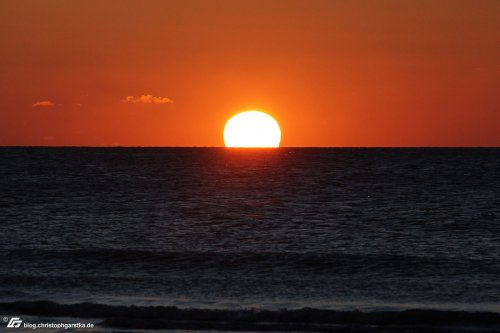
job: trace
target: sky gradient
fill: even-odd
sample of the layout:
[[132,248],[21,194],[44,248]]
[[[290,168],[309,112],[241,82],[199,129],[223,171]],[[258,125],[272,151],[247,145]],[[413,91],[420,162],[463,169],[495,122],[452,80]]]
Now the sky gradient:
[[0,145],[103,146],[223,146],[223,125],[235,113],[247,110],[261,110],[275,117],[281,126],[283,146],[500,146],[500,0],[465,1],[461,0],[439,1],[231,0],[114,1],[104,0],[47,1],[43,0],[1,0],[0,5]]

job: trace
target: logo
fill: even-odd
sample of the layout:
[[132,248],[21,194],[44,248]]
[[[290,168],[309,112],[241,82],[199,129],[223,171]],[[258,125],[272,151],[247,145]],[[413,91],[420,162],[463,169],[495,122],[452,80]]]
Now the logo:
[[7,325],[7,328],[19,328],[22,322],[19,317],[12,317]]

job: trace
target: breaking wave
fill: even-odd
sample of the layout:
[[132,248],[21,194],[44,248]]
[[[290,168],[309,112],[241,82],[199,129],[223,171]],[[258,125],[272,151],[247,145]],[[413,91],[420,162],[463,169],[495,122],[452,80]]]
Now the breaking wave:
[[244,310],[190,309],[162,306],[120,306],[90,303],[64,304],[48,301],[38,301],[30,302],[19,301],[0,303],[0,312],[12,315],[26,315],[52,317],[101,318],[100,325],[104,327],[127,329],[197,329],[220,330],[253,331],[306,331],[327,332],[331,331],[344,332],[394,332],[398,331],[413,332],[497,332],[500,325],[500,313],[484,312],[449,311],[418,309],[399,311],[376,311],[372,312],[328,310],[309,308],[293,310],[270,310],[248,309]]

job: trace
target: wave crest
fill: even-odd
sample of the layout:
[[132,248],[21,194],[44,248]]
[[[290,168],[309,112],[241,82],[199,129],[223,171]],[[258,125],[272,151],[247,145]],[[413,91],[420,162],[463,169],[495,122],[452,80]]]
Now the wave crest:
[[471,330],[478,332],[495,332],[500,325],[500,314],[491,312],[446,311],[421,309],[398,311],[378,311],[372,312],[328,310],[309,308],[294,310],[280,310],[276,311],[255,309],[239,310],[195,309],[184,309],[166,306],[122,306],[90,303],[64,304],[48,301],[36,301],[30,302],[18,301],[0,303],[0,311],[5,314],[57,317],[102,318],[100,325],[113,328],[132,329],[201,329],[255,331],[310,331],[325,332],[334,330],[340,332],[395,332],[403,329],[408,332],[465,332]]

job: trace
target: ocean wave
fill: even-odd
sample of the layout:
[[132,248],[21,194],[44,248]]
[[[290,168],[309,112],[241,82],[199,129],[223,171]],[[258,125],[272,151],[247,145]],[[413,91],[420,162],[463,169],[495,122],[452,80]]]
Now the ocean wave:
[[216,267],[227,269],[251,268],[278,268],[282,266],[316,272],[332,271],[347,273],[360,270],[373,271],[395,270],[393,269],[411,271],[413,275],[422,269],[442,270],[460,272],[469,272],[471,266],[477,266],[483,273],[500,274],[500,266],[496,260],[490,258],[485,259],[456,258],[451,256],[431,257],[385,254],[314,253],[280,252],[221,252],[199,251],[158,251],[148,250],[96,248],[92,249],[68,249],[64,250],[44,249],[5,249],[0,256],[3,262],[21,262],[34,265],[41,262],[41,268],[49,264],[75,263],[92,267],[93,262],[114,265],[164,265],[165,269],[212,269]]
[[101,318],[100,325],[104,327],[127,329],[196,329],[250,331],[288,331],[345,332],[395,332],[399,331],[412,332],[500,332],[500,313],[486,312],[448,311],[425,309],[415,309],[399,311],[375,311],[371,312],[327,310],[310,308],[305,308],[294,310],[270,310],[252,309],[238,310],[181,308],[164,306],[122,306],[91,303],[65,304],[48,301],[18,301],[0,303],[0,312],[7,315],[24,315],[53,317]]

